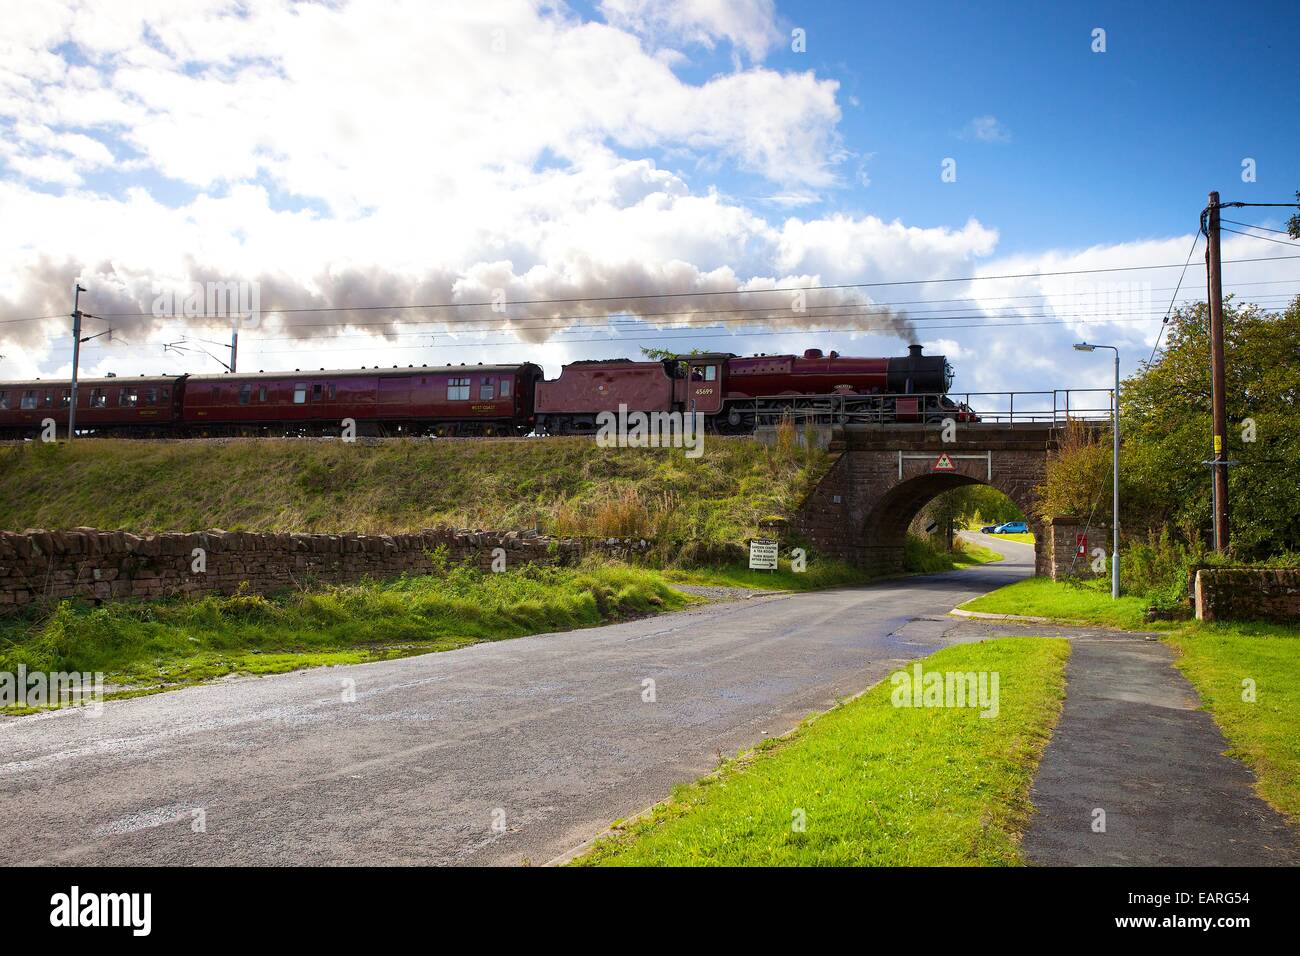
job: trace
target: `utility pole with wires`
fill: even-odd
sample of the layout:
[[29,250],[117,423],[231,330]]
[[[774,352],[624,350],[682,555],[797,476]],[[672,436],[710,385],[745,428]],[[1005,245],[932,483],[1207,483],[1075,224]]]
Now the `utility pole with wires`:
[[[74,286],[73,335],[74,340],[69,395],[69,410],[67,432],[69,441],[75,438],[80,344],[106,335],[109,342],[113,341],[114,328],[111,326],[104,331],[88,336],[82,336],[82,318],[89,318],[106,321],[102,318],[79,309],[79,294],[87,290],[78,283]],[[118,340],[128,345],[120,337]]]
[[[1211,392],[1212,406],[1213,458],[1202,463],[1212,468],[1212,524],[1214,549],[1221,552],[1229,548],[1229,519],[1228,468],[1240,463],[1226,459],[1226,388],[1221,241],[1221,231],[1287,245],[1291,242],[1233,229],[1224,229],[1221,225],[1221,210],[1227,208],[1300,208],[1300,203],[1248,202],[1241,201],[1221,202],[1218,191],[1210,191],[1208,207],[1202,212],[1201,230],[1206,236],[1207,294],[1210,324]],[[1268,227],[1228,220],[1234,224],[1275,232],[1283,232]]]
[[1229,547],[1229,506],[1226,453],[1226,417],[1224,335],[1222,291],[1222,269],[1220,239],[1220,199],[1218,191],[1211,191],[1209,195],[1206,262],[1209,287],[1209,318],[1213,446],[1212,471],[1212,521],[1214,549],[1222,553]]
[[70,400],[68,422],[68,441],[74,440],[75,432],[75,420],[77,405],[79,355],[81,340],[81,322],[83,314],[79,308],[79,295],[87,290],[77,282],[74,288],[73,334],[74,338],[70,390]]

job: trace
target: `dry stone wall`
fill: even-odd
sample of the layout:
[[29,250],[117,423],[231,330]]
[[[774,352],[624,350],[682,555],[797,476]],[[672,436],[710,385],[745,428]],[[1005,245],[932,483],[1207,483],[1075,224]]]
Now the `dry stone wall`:
[[216,530],[144,536],[84,528],[67,531],[0,532],[0,613],[12,612],[35,602],[74,598],[95,602],[124,599],[149,599],[172,595],[232,594],[244,588],[255,593],[269,593],[314,582],[345,583],[368,577],[379,579],[432,570],[432,554],[441,547],[452,562],[472,561],[485,570],[492,570],[494,556],[509,569],[523,564],[568,565],[592,551],[626,559],[649,552],[651,543],[646,540],[554,538],[527,533],[437,529],[398,535],[253,533]]

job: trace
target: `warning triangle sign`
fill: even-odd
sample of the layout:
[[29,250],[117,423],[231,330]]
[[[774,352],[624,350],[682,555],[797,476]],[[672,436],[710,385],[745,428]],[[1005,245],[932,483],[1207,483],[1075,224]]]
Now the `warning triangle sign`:
[[956,471],[955,465],[947,453],[942,453],[933,465],[933,471]]

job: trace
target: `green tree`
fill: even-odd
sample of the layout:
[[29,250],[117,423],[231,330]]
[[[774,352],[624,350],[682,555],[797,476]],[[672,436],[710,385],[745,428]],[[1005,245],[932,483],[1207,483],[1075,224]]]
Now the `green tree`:
[[918,531],[934,522],[944,529],[948,520],[952,520],[955,528],[959,530],[973,524],[998,524],[1008,521],[1025,520],[1025,516],[1018,506],[1007,496],[993,487],[980,484],[971,484],[950,490],[937,496],[924,506],[912,523],[912,528]]
[[1046,518],[1061,516],[1075,516],[1094,523],[1110,523],[1112,507],[1111,485],[1112,473],[1112,448],[1109,430],[1103,431],[1081,421],[1073,420],[1067,423],[1058,440],[1057,447],[1049,454],[1045,482],[1037,488],[1039,517]]
[[[1227,433],[1226,456],[1240,464],[1229,469],[1232,550],[1244,558],[1300,548],[1300,389],[1300,300],[1298,296],[1284,312],[1274,313],[1226,300],[1224,310]],[[1201,463],[1212,457],[1208,308],[1201,303],[1174,312],[1162,355],[1123,384],[1121,403],[1121,494],[1124,524],[1133,532],[1174,527],[1189,539],[1209,531],[1210,470]]]
[[[672,349],[648,347],[642,346],[641,351],[644,357],[652,361],[661,361],[676,358],[682,353]],[[688,354],[693,355],[704,354],[702,349],[694,348]]]

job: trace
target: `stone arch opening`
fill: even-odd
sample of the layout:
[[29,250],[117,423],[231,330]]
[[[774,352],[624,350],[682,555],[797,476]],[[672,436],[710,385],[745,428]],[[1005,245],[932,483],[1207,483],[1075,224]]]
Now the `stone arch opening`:
[[[843,439],[832,442],[830,451],[837,456],[827,473],[799,506],[790,527],[820,555],[844,561],[877,573],[902,571],[906,528],[919,509],[938,494],[969,484],[985,484],[1008,496],[1032,521],[1037,509],[1036,489],[1044,480],[1048,455],[1056,441],[1053,423],[1019,423],[1012,425],[974,423],[961,428],[953,442],[944,442],[938,429],[917,425],[883,425],[844,430]],[[1042,542],[1035,542],[1039,574],[1046,568]]]
[[[996,481],[985,481],[959,473],[928,473],[902,480],[883,493],[868,512],[860,530],[866,566],[884,574],[904,571],[904,554],[907,531],[913,519],[931,500],[948,491],[968,485],[983,485],[1002,492],[1020,508],[1032,525],[1035,503],[1032,493],[1026,493],[1023,484],[1004,488]],[[1041,543],[1036,536],[1035,543],[1036,560],[1041,552]]]

